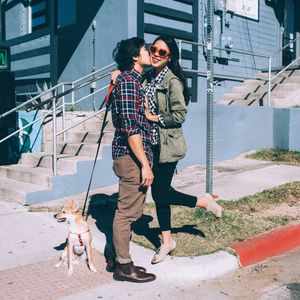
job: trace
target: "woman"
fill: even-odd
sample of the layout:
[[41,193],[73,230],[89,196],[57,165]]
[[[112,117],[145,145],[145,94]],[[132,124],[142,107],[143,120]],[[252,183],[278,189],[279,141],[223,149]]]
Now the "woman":
[[172,239],[171,230],[171,212],[170,205],[179,205],[193,207],[200,207],[212,212],[216,217],[220,218],[222,214],[222,208],[213,199],[218,197],[207,194],[201,197],[197,197],[185,194],[177,191],[171,187],[171,183],[177,163],[181,159],[186,155],[186,147],[182,129],[182,125],[185,120],[189,96],[185,77],[179,63],[179,51],[176,42],[172,37],[166,36],[160,36],[155,40],[153,44],[149,49],[153,70],[146,74],[145,94],[147,99],[145,107],[145,113],[147,118],[152,126],[152,148],[154,156],[154,163],[153,168],[154,180],[151,187],[153,200],[155,201],[157,216],[162,235],[162,243],[152,260],[152,265],[161,262],[176,246],[176,242]]

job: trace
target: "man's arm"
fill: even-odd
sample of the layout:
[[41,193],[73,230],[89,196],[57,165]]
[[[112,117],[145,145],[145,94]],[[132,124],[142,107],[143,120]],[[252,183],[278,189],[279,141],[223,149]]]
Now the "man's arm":
[[142,167],[141,171],[142,179],[141,185],[144,187],[148,187],[152,184],[154,177],[148,160],[145,154],[142,142],[141,135],[139,134],[135,134],[128,137],[128,143],[132,151],[141,164]]
[[126,134],[128,141],[129,146],[134,154],[141,164],[142,168],[141,172],[142,178],[141,186],[146,187],[151,185],[154,177],[148,160],[145,153],[142,141],[138,119],[138,102],[135,98],[139,97],[139,83],[136,81],[131,81],[127,80],[120,83],[118,92],[120,96],[120,113],[122,125],[122,131]]

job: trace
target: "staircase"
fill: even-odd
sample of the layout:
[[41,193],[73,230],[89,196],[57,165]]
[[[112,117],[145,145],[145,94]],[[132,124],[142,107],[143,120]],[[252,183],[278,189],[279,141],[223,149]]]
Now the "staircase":
[[[50,141],[51,134],[49,133],[53,122],[49,122],[44,129],[44,136],[47,137],[44,141],[44,151],[37,153],[25,153],[18,164],[5,166],[0,166],[0,195],[2,200],[9,201],[18,202],[22,204],[33,204],[60,198],[80,193],[86,191],[90,176],[100,136],[100,131],[103,119],[103,115],[99,114],[74,128],[66,133],[66,141],[64,142],[61,135],[58,138],[58,154],[57,175],[53,177],[52,166],[52,157],[51,153],[52,141]],[[97,162],[93,180],[92,189],[115,183],[112,174],[111,143],[113,136],[113,128],[111,120],[109,119],[105,129]],[[79,113],[84,117],[85,113]],[[57,124],[61,123],[58,118]]]
[[[222,100],[216,101],[216,104],[249,106],[267,106],[268,92],[268,72],[262,72],[257,74],[257,79],[250,79],[246,80],[238,86],[234,87],[230,93],[225,93]],[[294,107],[300,106],[300,69],[295,69],[285,71],[272,81],[271,88],[271,107],[281,108]],[[272,77],[278,72],[272,72]]]

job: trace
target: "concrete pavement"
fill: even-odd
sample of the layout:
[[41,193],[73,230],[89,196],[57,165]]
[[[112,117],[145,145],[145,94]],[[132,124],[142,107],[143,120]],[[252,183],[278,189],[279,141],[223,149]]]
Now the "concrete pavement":
[[[104,260],[100,253],[104,251],[105,237],[96,227],[92,228],[94,241],[95,255],[97,260],[98,274],[90,273],[85,266],[75,266],[73,278],[68,278],[66,268],[55,270],[54,266],[66,237],[68,229],[67,224],[57,223],[53,218],[53,213],[45,212],[29,212],[28,208],[17,204],[6,203],[4,198],[0,205],[0,223],[1,227],[0,238],[2,242],[0,268],[0,299],[40,299],[46,289],[50,291],[42,299],[135,299],[142,298],[166,299],[171,297],[181,299],[200,299],[197,295],[197,286],[204,280],[215,278],[238,268],[238,262],[236,257],[224,251],[220,251],[213,254],[196,257],[169,257],[159,265],[150,265],[154,251],[132,244],[131,251],[135,264],[144,266],[150,271],[157,275],[157,280],[151,283],[143,284],[122,283],[113,281],[112,276],[104,270]],[[214,172],[214,193],[219,194],[221,199],[233,200],[262,191],[287,182],[300,181],[300,167],[282,165],[270,162],[250,160],[242,156],[215,165]],[[186,192],[197,195],[205,191],[205,168],[200,166],[194,166],[185,169],[175,176],[174,187]],[[113,194],[118,190],[116,185],[94,192],[109,195]],[[62,206],[65,202],[65,198],[49,203],[45,203],[44,207]],[[23,288],[22,297],[16,292]],[[74,198],[84,199],[84,195],[79,195]],[[18,274],[18,281],[13,279]]]

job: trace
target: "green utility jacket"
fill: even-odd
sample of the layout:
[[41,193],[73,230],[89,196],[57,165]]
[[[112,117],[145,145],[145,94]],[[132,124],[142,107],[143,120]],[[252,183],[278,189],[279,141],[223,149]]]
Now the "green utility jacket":
[[158,114],[162,115],[165,122],[165,128],[158,126],[159,131],[160,159],[160,163],[173,162],[180,160],[185,156],[187,150],[182,129],[182,124],[184,123],[187,111],[185,100],[183,94],[183,86],[178,77],[174,75],[170,68],[156,91],[156,99],[158,106]]

